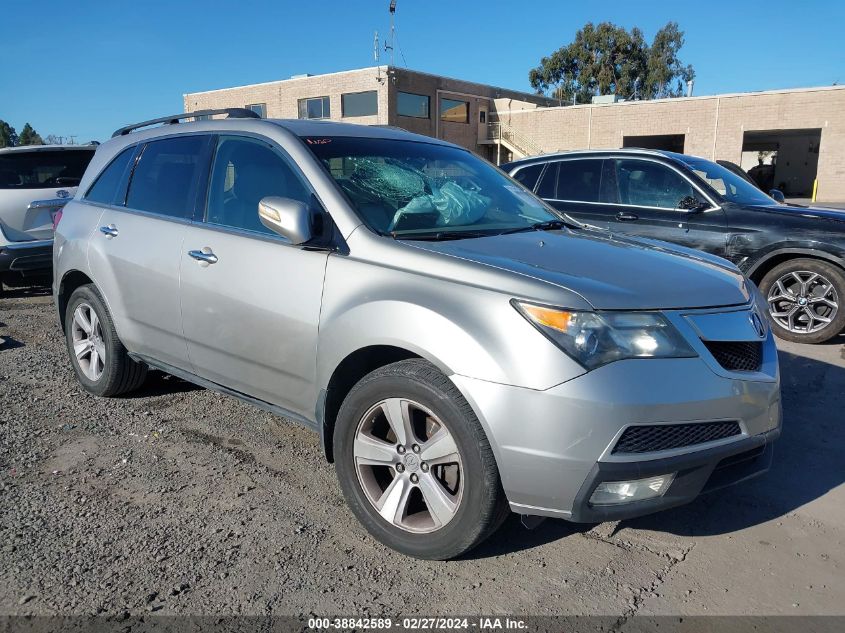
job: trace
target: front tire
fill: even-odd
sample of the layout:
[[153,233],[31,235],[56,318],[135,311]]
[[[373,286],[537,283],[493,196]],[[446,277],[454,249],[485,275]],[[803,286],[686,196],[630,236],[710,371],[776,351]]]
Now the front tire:
[[509,513],[490,444],[474,412],[451,381],[427,361],[412,359],[385,366],[367,375],[350,391],[339,411],[334,433],[336,470],[346,501],[357,518],[374,537],[389,547],[415,558],[443,560],[459,556],[477,545],[495,531]]
[[125,348],[118,338],[113,321],[104,302],[92,284],[78,287],[70,296],[65,313],[65,336],[69,355],[78,380],[84,389],[94,395],[108,397],[131,391],[143,384],[147,371],[147,366],[130,358]]
[[825,342],[838,335],[845,326],[845,273],[835,266],[823,261],[811,259],[794,259],[780,264],[767,273],[760,283],[760,290],[766,299],[774,332],[778,337],[792,342],[813,344]]

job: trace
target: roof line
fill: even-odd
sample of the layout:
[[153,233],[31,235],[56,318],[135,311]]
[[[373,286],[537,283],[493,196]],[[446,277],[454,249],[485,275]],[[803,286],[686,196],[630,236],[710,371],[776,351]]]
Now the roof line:
[[387,73],[392,70],[452,81],[475,86],[479,86],[504,92],[531,98],[540,101],[550,102],[555,101],[544,95],[527,92],[479,82],[442,75],[402,67],[383,65],[327,73],[301,77],[294,77],[266,82],[241,85],[195,92],[183,93],[183,97],[234,90],[280,84],[287,82],[321,78],[336,75],[380,71]]
[[[555,100],[544,95],[517,90],[496,85],[488,84],[454,77],[445,75],[441,75],[402,67],[403,68],[392,66],[387,68],[392,68],[397,70],[440,79],[445,79],[472,85],[485,87],[530,97],[540,100],[555,101]],[[451,92],[447,89],[441,89],[445,92]]]
[[292,77],[284,79],[228,87],[185,93],[183,93],[183,97],[218,92],[271,85],[294,81],[301,81],[336,75],[381,70],[387,72],[388,66],[384,65],[382,66],[375,66],[357,69],[351,69],[320,74],[297,77]]
[[[689,97],[673,97],[649,100],[627,101],[622,101],[614,103],[594,103],[586,104],[554,106],[543,108],[543,110],[578,109],[598,108],[620,106],[631,106],[658,103],[677,103],[700,100],[706,100],[780,94],[820,92],[845,90],[845,85],[835,85],[833,86],[823,86],[800,88],[778,89],[759,91],[727,93],[712,95],[704,95]],[[497,111],[497,115],[527,112],[535,112],[535,109],[517,109]]]

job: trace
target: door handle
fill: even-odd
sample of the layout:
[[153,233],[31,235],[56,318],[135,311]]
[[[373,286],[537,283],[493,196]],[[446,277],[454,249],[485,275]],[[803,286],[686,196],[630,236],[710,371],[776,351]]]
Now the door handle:
[[639,219],[638,215],[632,213],[626,212],[618,212],[615,217],[619,221],[635,221]]
[[100,232],[104,234],[109,239],[116,237],[118,234],[118,230],[113,223],[107,226],[102,226],[99,228]]
[[[205,265],[217,263],[219,258],[207,248],[203,250],[192,250],[188,252],[189,256],[200,262],[200,264],[205,264]],[[208,252],[204,251],[208,250]]]

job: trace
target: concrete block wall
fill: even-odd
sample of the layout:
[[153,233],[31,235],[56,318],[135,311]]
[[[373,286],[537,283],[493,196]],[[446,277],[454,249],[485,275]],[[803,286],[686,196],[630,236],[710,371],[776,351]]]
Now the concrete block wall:
[[809,129],[821,129],[817,177],[819,202],[845,202],[845,87],[828,87],[811,89],[778,91],[584,106],[501,110],[497,112],[498,119],[535,141],[546,152],[581,149],[622,148],[623,136],[685,134],[684,152],[689,154],[740,163],[745,132]]

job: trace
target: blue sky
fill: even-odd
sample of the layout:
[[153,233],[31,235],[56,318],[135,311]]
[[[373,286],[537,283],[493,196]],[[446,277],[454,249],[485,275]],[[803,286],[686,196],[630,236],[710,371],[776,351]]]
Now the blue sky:
[[[77,135],[77,141],[102,140],[125,123],[182,111],[182,93],[281,79],[304,72],[315,74],[374,65],[372,49],[373,30],[388,34],[388,0],[246,0],[218,2],[214,0],[4,0],[2,16],[5,26],[0,46],[0,117],[20,130],[28,120],[42,134]],[[681,58],[696,67],[696,95],[845,83],[845,2],[829,0],[816,2],[715,0],[704,2],[522,0],[512,1],[398,0],[397,21],[399,41],[409,68],[528,91],[527,73],[541,57],[568,42],[584,22],[609,20],[626,27],[639,26],[649,40],[666,21],[676,20],[687,35]],[[397,65],[406,65],[398,54]]]

